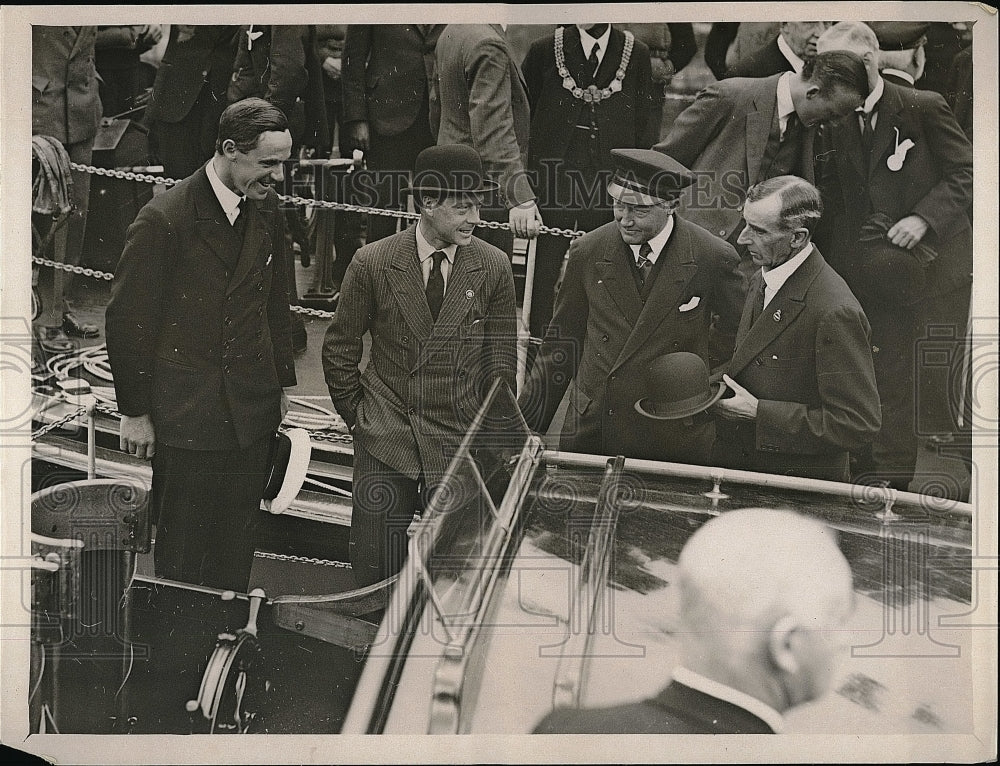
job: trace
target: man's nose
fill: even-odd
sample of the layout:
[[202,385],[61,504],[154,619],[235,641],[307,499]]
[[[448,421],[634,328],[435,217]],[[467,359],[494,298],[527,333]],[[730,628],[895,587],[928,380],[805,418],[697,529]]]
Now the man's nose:
[[478,224],[481,222],[480,211],[479,207],[474,206],[468,211],[467,218],[468,222]]
[[749,227],[745,227],[741,231],[737,239],[737,244],[748,244],[750,243],[748,235]]
[[276,183],[281,183],[284,179],[284,175],[283,166],[279,164],[275,166],[272,170],[270,174],[271,179]]

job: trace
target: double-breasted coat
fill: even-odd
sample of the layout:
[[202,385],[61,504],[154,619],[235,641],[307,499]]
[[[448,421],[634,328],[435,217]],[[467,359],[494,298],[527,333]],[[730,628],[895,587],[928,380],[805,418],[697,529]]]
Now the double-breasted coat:
[[[414,225],[402,232],[367,245],[357,252],[346,272],[339,305],[328,328],[323,348],[323,368],[333,404],[353,431],[355,442],[376,458],[412,480],[424,476],[430,482],[441,478],[495,379],[499,376],[515,391],[516,311],[513,279],[509,260],[503,252],[477,239],[458,247],[437,321],[432,320],[417,251]],[[369,363],[363,372],[359,369],[365,333],[371,336]]]
[[[558,294],[554,314],[519,401],[530,428],[545,433],[568,387],[569,400],[560,440],[560,449],[594,454],[648,456],[648,449],[683,448],[683,444],[670,443],[677,437],[677,421],[652,421],[634,410],[635,402],[648,396],[646,376],[650,361],[664,354],[682,351],[699,354],[711,367],[710,348],[711,325],[715,314],[721,335],[736,328],[743,301],[734,248],[675,215],[673,231],[656,264],[658,271],[644,303],[632,274],[634,256],[613,221],[574,241],[569,251],[565,277]],[[683,454],[661,454],[661,458],[683,462]]]
[[242,247],[202,168],[144,206],[129,229],[106,312],[107,344],[119,409],[126,416],[151,415],[158,442],[189,450],[228,450],[244,448],[274,432],[280,422],[281,388],[296,385],[289,329],[289,306],[285,282],[285,247],[277,198],[272,194],[263,202],[248,201],[246,231]]
[[[838,481],[847,480],[848,452],[858,449],[876,437],[882,421],[869,338],[871,329],[861,306],[842,279],[815,248],[778,291],[755,322],[751,322],[754,300],[747,299],[731,361],[724,367],[730,377],[760,400],[755,421],[719,420],[716,453],[718,464],[733,468]],[[761,288],[762,275],[759,269],[751,280],[748,295],[756,296]]]

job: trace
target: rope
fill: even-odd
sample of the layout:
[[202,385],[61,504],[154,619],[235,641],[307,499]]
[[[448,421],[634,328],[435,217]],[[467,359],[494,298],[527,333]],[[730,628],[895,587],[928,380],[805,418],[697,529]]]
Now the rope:
[[33,135],[32,140],[32,156],[38,161],[39,171],[32,183],[32,210],[36,213],[50,215],[64,215],[72,210],[72,180],[70,159],[63,145],[55,138],[45,135]]

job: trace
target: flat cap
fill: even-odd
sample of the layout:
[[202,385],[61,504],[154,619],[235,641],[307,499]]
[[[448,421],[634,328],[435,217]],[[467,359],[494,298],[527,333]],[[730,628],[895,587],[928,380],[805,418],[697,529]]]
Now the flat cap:
[[868,26],[875,32],[881,50],[906,50],[915,49],[926,43],[927,39],[926,34],[930,27],[930,22],[895,22],[869,22]]
[[615,167],[615,173],[608,186],[608,192],[613,199],[628,204],[651,204],[676,199],[684,189],[695,182],[696,176],[688,169],[668,155],[652,149],[612,149],[611,154]]

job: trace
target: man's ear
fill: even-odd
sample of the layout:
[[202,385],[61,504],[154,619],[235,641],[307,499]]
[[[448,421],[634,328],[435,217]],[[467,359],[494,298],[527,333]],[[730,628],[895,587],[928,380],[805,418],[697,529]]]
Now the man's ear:
[[235,155],[238,153],[238,149],[233,139],[225,139],[222,143],[222,154],[229,159],[235,159]]
[[792,243],[794,247],[799,248],[804,247],[810,237],[809,230],[804,227],[801,227],[793,230],[792,235],[793,236]]
[[794,674],[799,671],[800,665],[797,649],[798,633],[801,627],[798,620],[789,614],[778,620],[771,629],[769,633],[768,648],[771,660],[776,667],[789,674]]
[[811,99],[817,97],[820,93],[821,89],[820,85],[813,83],[807,83],[806,87],[804,92],[807,99]]

